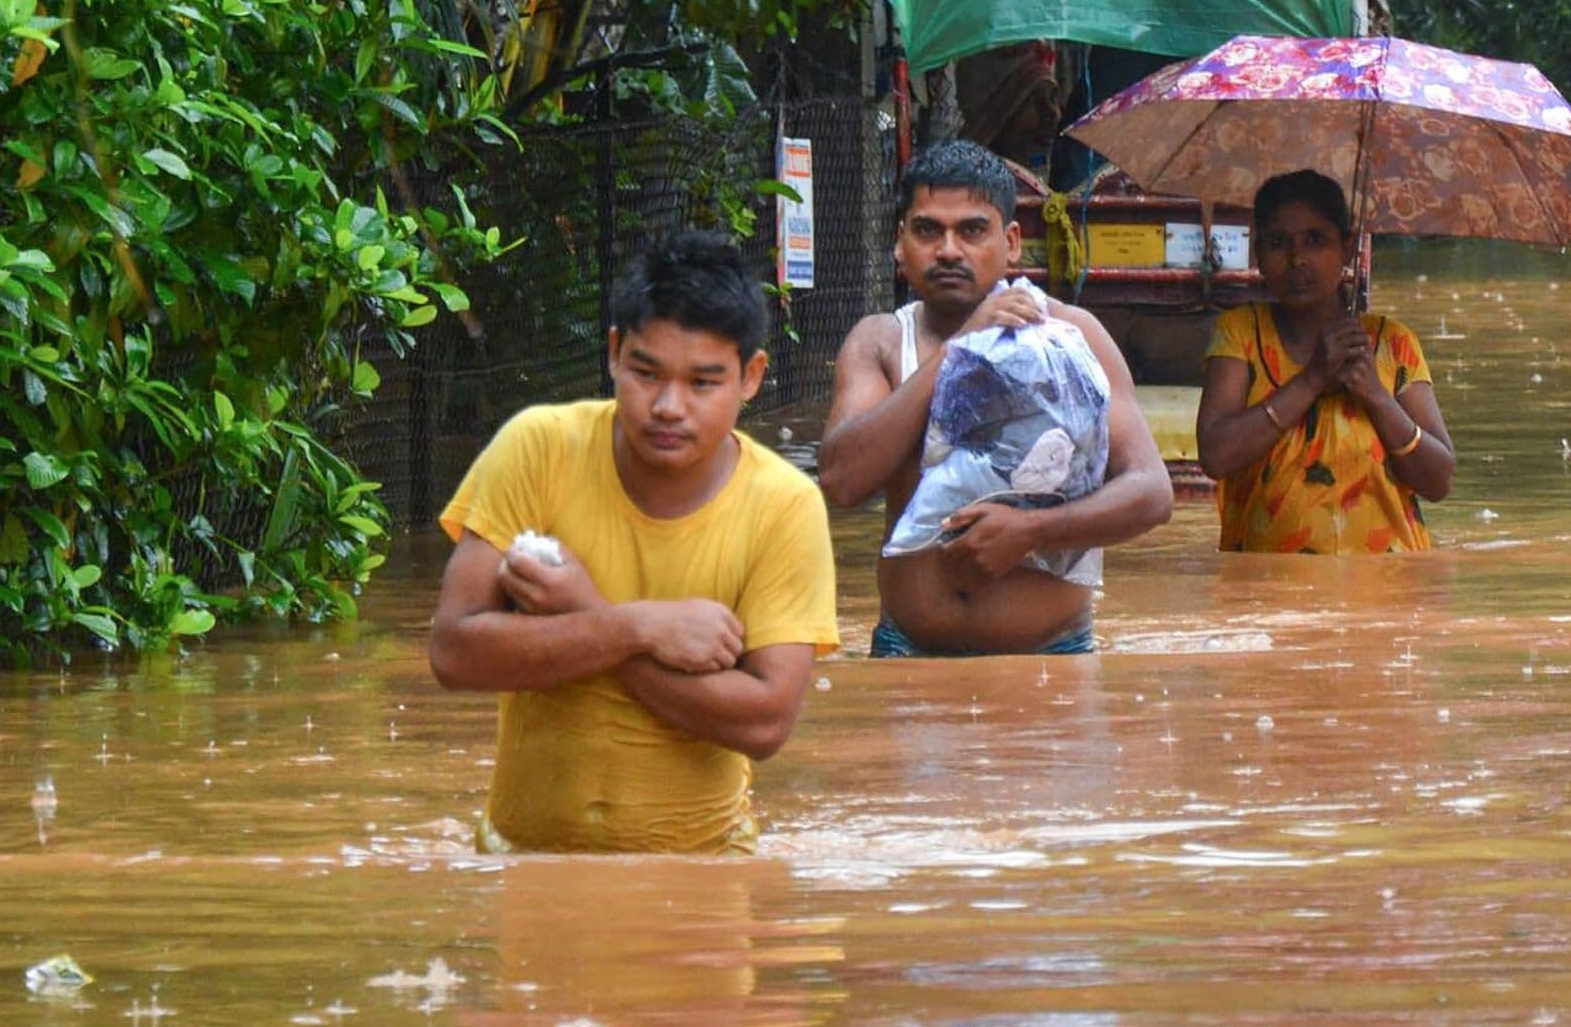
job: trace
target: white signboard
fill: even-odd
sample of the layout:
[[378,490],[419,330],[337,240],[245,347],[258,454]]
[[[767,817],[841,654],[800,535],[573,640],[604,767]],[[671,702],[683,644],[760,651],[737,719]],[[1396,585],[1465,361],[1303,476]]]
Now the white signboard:
[[1247,270],[1250,265],[1250,228],[1241,226],[1215,225],[1212,230],[1212,236],[1221,257],[1221,268],[1225,270]]
[[814,242],[812,192],[812,161],[810,140],[781,137],[777,157],[779,180],[796,192],[801,201],[784,196],[777,197],[777,243],[779,284],[796,288],[811,288],[814,284]]
[[1189,268],[1197,268],[1201,266],[1204,251],[1202,230],[1200,224],[1178,223],[1167,223],[1166,228],[1165,265],[1170,267]]
[[[1184,223],[1167,223],[1166,229],[1165,265],[1171,267],[1188,267],[1197,268],[1201,266],[1204,251],[1201,225]],[[1221,270],[1246,270],[1249,266],[1249,228],[1242,226],[1216,225],[1212,229],[1212,237]]]

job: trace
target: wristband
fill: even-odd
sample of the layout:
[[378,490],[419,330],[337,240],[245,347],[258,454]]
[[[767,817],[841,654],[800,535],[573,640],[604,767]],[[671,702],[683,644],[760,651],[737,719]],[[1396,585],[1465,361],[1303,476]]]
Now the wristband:
[[1422,441],[1423,431],[1422,427],[1415,422],[1415,429],[1412,438],[1401,448],[1393,451],[1392,455],[1397,456],[1405,456],[1414,452],[1418,447]]
[[1267,400],[1261,403],[1261,407],[1268,419],[1275,428],[1279,435],[1287,431],[1284,425],[1274,410],[1269,400]]

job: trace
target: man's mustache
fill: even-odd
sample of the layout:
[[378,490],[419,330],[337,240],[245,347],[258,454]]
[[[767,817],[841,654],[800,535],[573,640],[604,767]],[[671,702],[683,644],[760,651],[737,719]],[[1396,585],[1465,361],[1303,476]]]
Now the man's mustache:
[[951,277],[959,275],[970,281],[975,281],[975,275],[967,266],[957,264],[953,265],[936,265],[928,269],[924,276],[928,281],[941,277]]

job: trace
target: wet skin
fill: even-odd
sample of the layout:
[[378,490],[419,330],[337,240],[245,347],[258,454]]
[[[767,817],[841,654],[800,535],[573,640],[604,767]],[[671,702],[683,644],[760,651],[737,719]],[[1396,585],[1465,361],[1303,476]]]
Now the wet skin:
[[1087,548],[1128,539],[1167,519],[1173,502],[1169,478],[1136,403],[1127,367],[1104,328],[1086,311],[1053,301],[1045,312],[1023,288],[990,292],[1020,255],[1020,227],[967,189],[921,187],[901,222],[895,246],[896,264],[921,302],[916,315],[918,371],[902,382],[900,326],[892,314],[865,317],[848,336],[836,364],[835,393],[820,453],[820,482],[831,502],[854,506],[883,491],[887,532],[903,511],[915,487],[932,392],[947,339],[988,326],[1020,327],[1051,315],[1079,326],[1108,375],[1112,388],[1108,485],[1081,499],[1049,510],[1019,510],[990,503],[969,507],[953,515],[946,526],[962,532],[939,548],[878,561],[878,582],[883,609],[918,647],[927,651],[1032,652],[1089,623],[1092,590],[1017,565],[1033,550]]

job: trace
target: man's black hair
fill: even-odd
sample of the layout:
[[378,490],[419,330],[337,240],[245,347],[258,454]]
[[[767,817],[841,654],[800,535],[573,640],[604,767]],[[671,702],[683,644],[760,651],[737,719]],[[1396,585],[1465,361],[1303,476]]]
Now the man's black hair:
[[1284,205],[1293,202],[1302,202],[1335,224],[1342,238],[1346,239],[1352,234],[1351,215],[1347,199],[1341,186],[1336,180],[1311,169],[1302,169],[1268,178],[1257,190],[1254,202],[1254,219],[1257,227],[1264,224]]
[[688,329],[709,331],[735,342],[743,366],[762,348],[768,331],[768,316],[759,278],[750,273],[741,252],[722,234],[684,229],[656,241],[624,267],[612,291],[611,322],[623,336],[652,320],[668,320]]
[[898,216],[904,218],[919,187],[931,189],[956,188],[967,190],[999,211],[1002,223],[1007,226],[1014,219],[1017,190],[1016,180],[1001,158],[983,146],[967,140],[952,140],[929,147],[912,160],[903,171],[899,191]]

